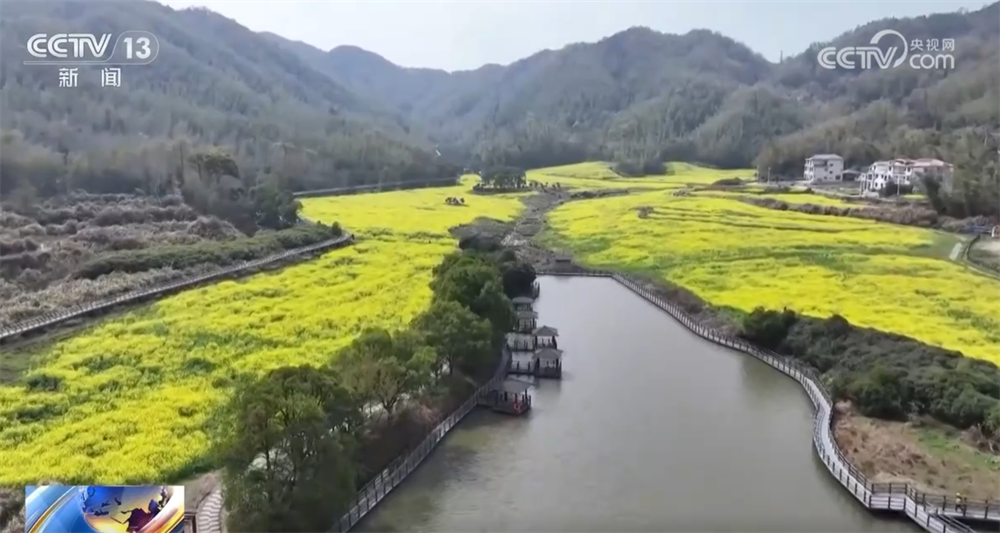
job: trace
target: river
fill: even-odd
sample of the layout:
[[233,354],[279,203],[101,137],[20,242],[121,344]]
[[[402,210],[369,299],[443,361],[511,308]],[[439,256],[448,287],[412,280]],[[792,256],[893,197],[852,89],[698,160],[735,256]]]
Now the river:
[[470,414],[408,479],[354,529],[358,531],[541,531],[564,532],[605,531],[920,531],[910,521],[873,516],[835,482],[815,455],[811,440],[813,413],[808,397],[797,383],[751,357],[704,341],[644,300],[608,278],[541,278],[541,296],[535,306],[542,324],[559,328],[559,347],[565,351],[563,381],[540,381],[533,389],[533,411],[523,418],[514,418],[479,409]]

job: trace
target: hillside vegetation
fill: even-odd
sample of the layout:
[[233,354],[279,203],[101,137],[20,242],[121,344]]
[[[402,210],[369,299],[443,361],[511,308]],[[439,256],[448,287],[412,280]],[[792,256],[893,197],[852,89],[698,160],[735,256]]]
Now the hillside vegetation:
[[[426,139],[408,133],[410,128],[392,112],[376,107],[264,38],[231,20],[204,9],[175,10],[154,2],[53,2],[6,2],[0,16],[0,44],[10,57],[0,65],[0,149],[0,189],[8,196],[29,192],[45,197],[83,189],[93,193],[129,193],[166,194],[182,191],[202,198],[202,207],[228,219],[240,210],[223,205],[265,181],[279,181],[288,190],[318,189],[385,182],[413,182],[457,175],[460,169],[439,163]],[[121,89],[109,90],[99,87],[99,67],[80,67],[78,88],[59,88],[55,69],[22,65],[26,39],[37,32],[76,31],[84,27],[92,32],[117,34],[140,27],[156,35],[161,47],[156,61],[146,66],[124,69]],[[219,148],[232,157],[239,173],[226,166],[213,170],[207,158]]]
[[775,65],[733,39],[703,29],[673,36],[637,26],[601,40],[541,52],[506,66],[490,65],[464,72],[403,68],[358,47],[344,46],[327,52],[271,34],[258,34],[206,9],[174,10],[152,2],[88,3],[57,1],[10,3],[0,17],[4,49],[20,50],[26,37],[42,29],[78,27],[84,21],[97,30],[115,32],[136,27],[149,28],[161,41],[160,57],[151,65],[129,70],[121,90],[105,91],[96,86],[96,71],[82,70],[78,90],[58,89],[54,73],[7,60],[0,68],[4,113],[0,120],[5,156],[0,184],[6,192],[29,185],[46,195],[82,188],[95,192],[170,191],[200,173],[190,157],[218,147],[231,154],[242,173],[201,184],[222,200],[233,190],[249,190],[262,177],[275,178],[291,191],[384,183],[417,183],[457,175],[461,168],[500,165],[535,168],[575,163],[589,159],[612,160],[621,168],[655,174],[660,162],[683,160],[730,168],[770,168],[772,175],[798,176],[804,158],[816,152],[840,152],[851,167],[890,157],[938,157],[956,163],[957,189],[934,207],[952,216],[997,215],[1000,186],[995,158],[1000,79],[999,2],[977,11],[876,21],[846,33],[831,42],[834,46],[861,45],[880,29],[892,28],[913,39],[955,39],[955,70],[915,70],[906,65],[888,70],[825,70],[815,60],[820,43]]
[[172,194],[152,190],[144,194],[93,194],[81,191],[47,191],[52,195],[40,197],[32,182],[21,186],[0,201],[0,291],[10,302],[0,313],[0,324],[7,325],[18,320],[159,283],[339,237],[343,233],[338,224],[324,225],[301,221],[298,212],[301,206],[287,189],[288,182],[272,175],[258,176],[249,191],[240,181],[241,171],[232,157],[218,148],[192,155],[181,167],[193,167],[195,174],[171,185]]
[[[998,216],[996,199],[1000,194],[994,155],[999,140],[991,134],[1000,122],[1000,51],[995,44],[1000,37],[1000,4],[996,3],[977,11],[874,21],[774,65],[733,39],[701,29],[681,35],[662,34],[646,28],[633,28],[596,42],[576,44],[554,51],[544,51],[506,66],[489,65],[475,70],[451,73],[429,69],[401,68],[372,53],[348,45],[326,52],[274,36],[270,38],[343,85],[362,94],[371,95],[430,133],[444,151],[488,164],[505,164],[533,168],[578,162],[586,158],[614,160],[640,166],[649,161],[688,160],[729,168],[770,167],[772,175],[800,176],[804,159],[815,153],[840,152],[848,166],[866,166],[874,160],[895,157],[938,157],[956,164],[959,180],[954,200],[940,207],[956,218],[979,214]],[[873,34],[888,27],[912,39],[955,39],[955,70],[914,70],[906,65],[888,70],[825,70],[816,61],[817,50],[830,44],[838,47],[867,44]]]

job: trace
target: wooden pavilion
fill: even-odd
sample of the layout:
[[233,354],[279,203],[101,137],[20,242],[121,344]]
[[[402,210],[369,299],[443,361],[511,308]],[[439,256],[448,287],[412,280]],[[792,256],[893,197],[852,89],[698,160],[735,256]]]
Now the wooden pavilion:
[[558,335],[558,330],[555,328],[547,326],[541,326],[534,330],[532,333],[534,337],[534,348],[537,349],[546,347],[559,348],[556,339]]
[[523,296],[518,296],[511,300],[514,307],[515,311],[531,311],[532,309],[533,299],[529,297]]
[[538,350],[535,354],[534,358],[535,368],[535,375],[542,378],[549,378],[560,379],[562,374],[562,365],[561,363],[563,351],[555,348],[547,347]]
[[531,384],[522,381],[512,380],[505,380],[497,386],[485,393],[483,397],[479,399],[479,405],[490,407],[492,410],[508,414],[519,415],[523,414],[529,410],[531,406],[531,397],[528,393]]
[[516,311],[516,331],[522,333],[531,333],[537,326],[538,313],[530,310],[523,310],[521,311]]

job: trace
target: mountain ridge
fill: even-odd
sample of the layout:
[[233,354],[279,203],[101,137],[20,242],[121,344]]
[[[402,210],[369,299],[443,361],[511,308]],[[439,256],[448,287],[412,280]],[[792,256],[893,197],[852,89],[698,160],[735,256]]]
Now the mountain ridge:
[[[854,167],[885,156],[930,156],[958,162],[964,157],[982,164],[982,155],[967,145],[1000,122],[998,56],[1000,2],[975,11],[873,21],[830,40],[836,46],[865,44],[876,30],[891,27],[911,36],[947,36],[956,40],[956,69],[930,72],[905,68],[863,71],[825,70],[815,61],[820,42],[775,64],[740,42],[708,29],[670,35],[637,25],[594,42],[570,44],[557,50],[543,50],[505,66],[491,65],[456,72],[398,66],[378,54],[348,44],[326,51],[270,33],[255,33],[227,18],[204,9],[175,10],[147,2],[123,3],[117,13],[98,2],[81,15],[80,2],[45,2],[4,10],[5,43],[12,44],[38,22],[17,12],[33,10],[64,25],[82,16],[149,26],[164,34],[167,55],[138,79],[144,82],[112,107],[107,94],[90,93],[91,103],[68,115],[78,133],[62,131],[56,116],[43,128],[31,110],[44,108],[53,93],[37,75],[8,62],[4,67],[6,113],[0,125],[48,151],[44,159],[66,163],[95,141],[129,132],[160,139],[173,147],[179,134],[207,146],[228,146],[253,173],[288,173],[296,188],[326,188],[392,180],[408,180],[440,171],[433,148],[469,168],[500,164],[534,168],[600,158],[643,167],[646,161],[681,160],[727,167],[770,167],[776,175],[794,175],[811,152],[839,152]],[[146,113],[152,105],[163,119],[157,121],[121,116]],[[125,145],[142,144],[133,138],[120,138]],[[292,163],[304,159],[305,171]]]
[[[543,50],[505,66],[450,73],[440,70],[399,67],[378,54],[353,47],[333,49],[326,54],[332,61],[313,63],[314,67],[361,94],[371,95],[404,114],[413,123],[422,125],[434,141],[481,164],[554,165],[585,158],[642,161],[677,159],[727,166],[771,167],[776,174],[794,175],[811,153],[841,151],[851,166],[862,166],[880,157],[926,156],[958,161],[970,151],[957,147],[997,124],[1000,113],[1000,58],[995,44],[1000,38],[1000,2],[975,10],[871,21],[774,63],[739,42],[711,30],[698,29],[682,34],[666,34],[638,25],[591,43],[572,43],[557,50]],[[820,48],[865,45],[880,29],[893,29],[909,37],[954,39],[955,70],[925,71],[903,68],[884,70],[823,69],[816,60]]]

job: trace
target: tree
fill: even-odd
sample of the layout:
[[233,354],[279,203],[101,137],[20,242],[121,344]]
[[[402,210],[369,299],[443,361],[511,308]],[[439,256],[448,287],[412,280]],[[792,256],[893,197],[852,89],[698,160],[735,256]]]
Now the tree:
[[348,430],[360,416],[348,398],[348,393],[337,382],[329,370],[303,366],[279,368],[257,381],[242,384],[218,416],[214,432],[216,451],[223,465],[223,478],[230,531],[323,531],[330,528],[333,518],[354,496],[355,487],[354,440]]
[[501,189],[523,188],[526,183],[525,171],[519,168],[506,166],[498,166],[489,168],[483,171],[481,175],[483,183],[491,187]]
[[436,357],[433,350],[422,344],[416,334],[409,332],[398,332],[394,335],[383,329],[368,329],[336,355],[334,366],[343,374],[353,393],[364,403],[373,403],[381,407],[383,412],[391,419],[399,402],[408,394],[417,392],[428,384],[433,363]]
[[446,366],[450,375],[458,367],[476,372],[489,358],[491,338],[491,324],[457,302],[448,300],[438,300],[433,303],[429,309],[415,319],[414,326],[423,335],[426,342],[435,347],[438,359],[436,368],[438,372]]
[[489,320],[492,330],[493,346],[499,346],[503,341],[507,333],[513,329],[515,318],[511,304],[502,291],[503,284],[500,272],[496,265],[481,256],[473,254],[464,256],[445,270],[441,275],[432,281],[432,287],[435,293],[435,300],[452,300],[467,308],[480,317]]
[[886,419],[895,420],[904,418],[908,411],[909,396],[903,383],[904,372],[896,368],[890,368],[876,364],[868,373],[853,383],[852,389],[849,393],[856,401],[863,415]]
[[281,187],[276,176],[265,174],[258,179],[258,183],[251,191],[251,196],[254,205],[255,219],[258,226],[273,229],[284,229],[292,226],[298,222],[299,218],[298,213],[301,208],[301,203],[295,199],[291,192]]
[[529,263],[523,263],[516,261],[506,262],[501,266],[504,293],[511,298],[526,295],[530,296],[532,291],[532,287],[537,277],[534,269]]
[[788,335],[790,328],[797,322],[797,316],[793,311],[786,309],[780,312],[766,309],[762,307],[757,307],[748,315],[744,318],[740,335],[748,340],[756,343],[763,347],[771,349],[777,349]]

